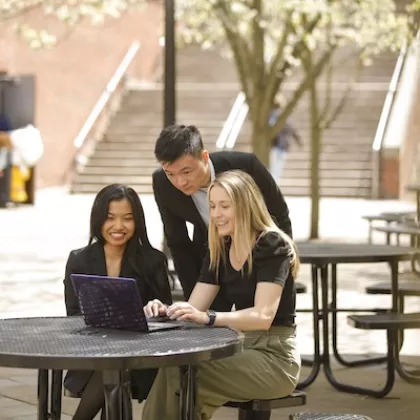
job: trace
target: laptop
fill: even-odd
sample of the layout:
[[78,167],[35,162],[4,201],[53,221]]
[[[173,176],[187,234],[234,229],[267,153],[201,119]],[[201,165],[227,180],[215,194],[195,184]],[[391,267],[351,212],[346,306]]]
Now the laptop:
[[72,274],[71,278],[73,285],[85,323],[88,327],[115,329],[147,333],[157,331],[179,328],[185,324],[178,321],[159,322],[148,320],[144,312],[141,297],[135,279],[131,278],[113,277],[92,275],[76,274]]

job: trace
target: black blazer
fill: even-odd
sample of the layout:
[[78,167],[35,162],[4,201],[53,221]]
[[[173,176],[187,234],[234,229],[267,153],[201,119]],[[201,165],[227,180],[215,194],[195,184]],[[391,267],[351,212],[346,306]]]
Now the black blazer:
[[[171,184],[162,168],[153,173],[153,188],[156,201],[160,211],[164,227],[164,232],[174,263],[175,268],[184,291],[185,297],[189,297],[198,279],[202,264],[208,247],[207,228],[198,211],[191,197],[184,194]],[[253,153],[233,152],[217,152],[209,154],[216,174],[226,171],[236,169],[241,170],[251,175],[259,187],[263,195],[270,214],[275,218],[278,225],[283,231],[292,236],[291,222],[287,205],[281,192],[268,170]],[[189,239],[186,222],[190,222],[194,227],[193,241]],[[214,307],[219,310],[231,310],[222,306],[218,307],[219,302],[215,302]]]
[[[76,316],[81,315],[78,301],[71,282],[71,274],[82,274],[107,275],[105,256],[103,246],[98,243],[94,243],[78,250],[71,251],[67,262],[64,281],[66,310],[68,316]],[[150,268],[149,273],[146,273],[141,263],[142,259],[142,255],[137,255],[136,258],[130,258],[124,254],[122,263],[120,276],[132,278],[136,280],[142,299],[144,305],[150,300],[157,298],[168,304],[172,303],[170,288],[168,280],[166,263],[164,261],[160,264]],[[137,394],[136,397],[141,400],[146,398],[157,372],[154,368],[149,370],[133,371],[131,377],[136,383]],[[93,372],[91,371],[69,371],[64,381],[65,387],[75,394],[83,390]]]
[[[103,246],[98,243],[94,243],[83,248],[71,251],[67,262],[64,282],[65,294],[65,300],[67,315],[81,315],[77,297],[76,297],[70,278],[71,274],[82,274],[107,275],[105,256]],[[144,305],[150,300],[157,298],[168,304],[171,304],[171,294],[167,274],[167,269],[164,263],[159,266],[154,267],[152,271],[153,274],[145,275],[140,263],[141,257],[130,259],[125,254],[122,263],[120,276],[134,278],[137,283]]]

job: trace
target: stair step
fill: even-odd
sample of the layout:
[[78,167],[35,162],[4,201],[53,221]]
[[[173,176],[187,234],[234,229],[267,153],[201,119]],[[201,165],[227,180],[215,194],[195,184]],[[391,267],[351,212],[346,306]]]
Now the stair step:
[[115,183],[119,183],[126,184],[131,186],[140,184],[145,185],[152,185],[152,179],[150,175],[124,175],[120,174],[116,175],[102,174],[95,175],[89,174],[79,173],[74,177],[73,184],[81,184],[79,183],[87,184],[97,184],[106,185]]
[[[153,149],[150,149],[150,151],[138,150],[126,150],[122,149],[118,150],[105,150],[101,149],[96,151],[89,161],[94,161],[100,159],[105,159],[114,160],[114,166],[118,166],[120,160],[128,161],[132,161],[134,162],[127,163],[126,166],[135,166],[135,163],[148,158],[153,162],[149,165],[157,164],[153,153]],[[242,144],[242,150],[247,149],[249,146],[246,144]],[[217,149],[210,149],[210,152],[214,151]],[[240,148],[234,150],[241,150]]]
[[[125,151],[97,151],[93,157],[89,161],[86,167],[121,167],[154,168],[159,166],[152,151],[147,153],[143,152],[135,152],[128,153]],[[324,158],[320,159],[320,170],[339,170],[344,173],[348,171],[359,171],[371,173],[371,167],[370,160],[364,161],[351,161],[353,160],[342,161],[338,160],[336,155],[331,155],[331,161]],[[286,169],[290,174],[293,171],[309,170],[311,166],[309,159],[292,159],[288,158],[286,165]]]
[[[132,160],[128,162],[110,162],[102,159],[99,163],[89,164],[79,174],[84,176],[91,175],[130,175],[134,176],[143,175],[147,175],[151,176],[155,170],[160,167],[157,163],[152,164],[148,162]],[[320,179],[336,178],[344,182],[349,179],[366,180],[370,180],[372,175],[371,169],[348,169],[344,171],[337,165],[331,167],[325,166],[320,168]],[[294,168],[286,167],[287,173],[287,179],[292,182],[303,177],[310,176],[309,168]],[[150,177],[149,182],[152,182]]]
[[[368,117],[363,117],[358,110],[354,116],[349,116],[336,120],[333,124],[325,133],[331,133],[338,134],[338,130],[346,130],[351,129],[352,138],[358,135],[366,135],[366,129],[371,129],[375,132],[377,125],[377,117],[372,116]],[[115,128],[126,127],[131,129],[138,128],[151,128],[160,131],[162,128],[162,120],[155,115],[143,114],[141,116],[119,117],[113,120],[110,125],[110,128]],[[213,128],[223,126],[228,115],[228,112],[221,115],[214,115],[207,113],[201,113],[197,112],[193,114],[186,116],[177,115],[177,120],[178,124],[194,125],[198,126],[202,130],[208,128]],[[306,134],[310,132],[311,124],[310,119],[303,116],[295,119],[292,115],[290,121],[300,133],[303,130]],[[249,130],[252,124],[248,120]]]
[[[111,167],[97,168],[85,168],[84,172],[78,173],[75,177],[74,182],[92,183],[99,182],[105,184],[110,184],[116,182],[131,184],[151,184],[152,180],[151,175],[154,172],[152,168],[142,170],[142,168],[125,168]],[[352,172],[346,171],[347,177],[340,171],[336,170],[334,171],[321,171],[320,176],[320,184],[324,187],[351,187],[355,188],[370,187],[371,183],[370,177],[355,176],[357,172]],[[285,177],[280,181],[280,186],[310,187],[310,179],[302,174],[302,171],[297,171],[295,176]]]
[[[327,197],[350,198],[348,197],[357,198],[371,198],[371,188],[354,188],[342,187],[340,188],[321,188],[320,193],[322,197]],[[309,187],[282,187],[281,190],[284,196],[310,196],[310,191]]]
[[[98,143],[97,147],[102,148],[102,144],[104,145],[104,149],[119,149],[123,148],[129,150],[152,150],[154,149],[157,137],[149,138],[147,136],[137,135],[118,134],[116,135],[112,134],[107,136],[109,140]],[[212,135],[203,136],[204,147],[208,150],[211,148],[216,148],[216,140],[220,136]],[[250,135],[239,136],[235,144],[236,145],[250,144]],[[112,145],[108,146],[109,143],[113,143]]]
[[[112,136],[128,135],[129,136],[137,135],[154,136],[156,141],[161,131],[161,128],[156,126],[135,127],[131,126],[117,125],[119,126],[110,126],[107,135]],[[200,127],[200,132],[203,138],[212,137],[217,138],[219,135],[223,127],[223,123],[220,122],[213,127],[204,126],[199,124],[194,124]]]
[[[104,187],[109,184],[98,182],[100,183],[76,183],[72,185],[70,192],[76,194],[80,193],[87,194],[96,194]],[[135,190],[139,195],[146,194],[153,194],[153,190],[152,185],[137,184],[129,184],[129,186],[135,189]]]
[[[370,180],[372,175],[371,169],[366,169],[362,170],[358,169],[348,169],[344,172],[341,168],[333,167],[321,167],[319,173],[321,179],[328,178],[334,178],[342,180],[355,179],[361,180],[366,179]],[[287,179],[296,180],[294,179],[302,178],[302,176],[310,176],[309,168],[306,173],[304,170],[297,168],[291,168],[287,167]]]
[[[119,150],[105,150],[101,149],[97,150],[91,159],[141,159],[147,157],[154,160],[153,149],[149,151],[141,150],[125,150],[122,148]],[[326,151],[321,154],[320,159],[321,162],[343,162],[356,161],[365,163],[367,167],[371,160],[370,155],[356,151],[340,151],[343,153],[338,153],[334,150],[332,151]],[[310,154],[307,152],[291,152],[286,163],[297,161],[303,161],[308,162],[310,159]],[[246,143],[242,143],[241,146],[246,147]],[[239,150],[236,147],[235,150]]]
[[[150,176],[149,182],[151,182],[151,176],[155,170],[159,167],[157,164],[153,165],[147,164],[136,164],[136,162],[130,162],[130,165],[120,164],[116,163],[108,165],[101,161],[100,163],[86,166],[79,174],[84,176],[91,175],[129,175],[131,176],[146,175]],[[365,179],[370,180],[372,174],[370,169],[368,170],[350,169],[344,172],[338,168],[320,168],[320,179],[334,177],[341,180],[354,179],[360,180]],[[295,180],[303,176],[309,175],[309,170],[306,172],[298,168],[287,168],[287,178],[289,179]]]
[[[353,171],[368,171],[370,174],[372,170],[370,160],[366,161],[344,161],[330,160],[332,161],[320,160],[320,170],[330,170]],[[310,170],[311,166],[309,159],[304,160],[300,160],[288,158],[285,166],[285,170],[287,170],[287,174],[291,173],[292,170]]]
[[[367,152],[349,149],[341,149],[336,148],[324,151],[320,154],[320,161],[330,161],[347,162],[353,160],[360,162],[371,162],[371,153],[367,153]],[[295,150],[290,152],[289,152],[287,160],[288,162],[293,160],[302,161],[310,161],[311,155],[309,150],[302,150],[297,151]]]
[[[324,197],[349,197],[370,198],[370,188],[355,188],[342,186],[337,188],[327,187],[329,188],[321,187],[321,195]],[[95,194],[107,184],[105,183],[79,183],[73,185],[71,191],[73,193]],[[286,196],[310,196],[310,191],[309,187],[293,186],[281,186],[282,193]],[[151,185],[130,183],[129,185],[140,195],[153,194],[153,190]]]
[[155,160],[154,155],[151,154],[150,159],[143,155],[141,158],[137,159],[131,157],[115,159],[111,159],[101,158],[96,155],[90,159],[88,163],[83,171],[85,174],[87,168],[93,169],[94,168],[122,168],[120,169],[126,168],[155,169],[159,167],[159,163]]
[[[323,188],[341,188],[339,187],[348,188],[371,188],[371,179],[347,178],[339,177],[341,178],[331,178],[320,178],[320,186]],[[280,180],[279,184],[282,189],[285,187],[310,187],[310,178],[284,178]]]
[[[106,133],[106,139],[98,143],[97,150],[119,150],[122,142],[127,143],[124,147],[125,150],[144,150],[153,149],[157,138],[157,136],[146,134],[114,134]],[[368,152],[372,151],[370,137],[362,138],[358,138],[352,144],[344,143],[341,139],[334,136],[325,136],[323,140],[323,150],[327,149],[330,147],[336,147],[354,149],[356,144],[358,151],[362,149]],[[251,134],[242,133],[238,138],[236,144],[245,143],[250,142]],[[291,153],[295,151],[306,151],[310,149],[309,143],[305,142],[302,148],[300,148],[293,146]],[[206,147],[212,146],[204,140]],[[301,136],[305,139],[306,139],[306,136]]]

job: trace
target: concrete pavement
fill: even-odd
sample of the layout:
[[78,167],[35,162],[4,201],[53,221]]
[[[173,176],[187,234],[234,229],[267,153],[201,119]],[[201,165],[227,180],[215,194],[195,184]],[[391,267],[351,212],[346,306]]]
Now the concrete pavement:
[[[87,244],[90,208],[94,197],[90,195],[69,195],[64,187],[38,191],[36,206],[0,209],[0,291],[0,317],[41,316],[65,315],[62,281],[66,259],[70,250]],[[345,394],[333,390],[321,375],[308,391],[309,404],[301,411],[357,412],[371,416],[375,420],[390,420],[399,417],[406,420],[420,420],[419,394],[420,387],[398,380],[390,398],[378,400]],[[337,199],[324,199],[321,203],[320,233],[323,240],[355,242],[367,240],[367,223],[361,219],[361,215],[389,211],[413,209],[413,204],[393,201],[376,201]],[[36,376],[34,371],[0,368],[0,420],[27,420],[36,418]],[[386,264],[350,264],[338,266],[339,284],[338,299],[348,307],[366,305],[366,307],[390,306],[389,296],[369,296],[364,293],[364,287],[368,284],[389,276],[389,270]],[[385,349],[385,334],[381,332],[367,332],[347,327],[344,314],[340,319],[339,347],[342,352],[354,354],[369,353],[383,353]],[[309,231],[310,203],[307,198],[287,198],[296,239],[306,239]],[[153,245],[160,248],[162,240],[162,226],[153,196],[142,196],[150,238]],[[340,367],[339,375],[350,382],[357,384],[362,376],[364,383],[379,386],[384,376],[383,365],[360,369],[344,369]],[[302,353],[308,353],[312,347],[311,317],[307,314],[298,314],[298,329],[299,345]],[[407,332],[402,353],[409,363],[420,364],[420,359],[414,360],[414,356],[420,356],[419,332],[414,330]],[[408,297],[406,311],[420,310],[420,299]],[[235,413],[231,409],[221,409],[215,419],[235,419]],[[70,415],[77,402],[65,397],[63,412]],[[298,307],[310,307],[311,295],[298,295]],[[309,285],[309,267],[303,266],[300,280]],[[285,414],[294,410],[279,410],[274,419],[286,418]],[[375,242],[384,242],[383,234],[375,234]],[[135,404],[135,413],[142,409],[140,405]]]

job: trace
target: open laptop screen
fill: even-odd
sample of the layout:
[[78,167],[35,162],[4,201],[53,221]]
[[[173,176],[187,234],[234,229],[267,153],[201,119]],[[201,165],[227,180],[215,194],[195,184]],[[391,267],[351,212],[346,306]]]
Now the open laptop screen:
[[86,324],[93,327],[110,328],[143,332],[148,332],[148,327],[136,281],[130,278],[116,278],[104,276],[73,274],[71,276],[76,295],[78,296],[80,308]]

